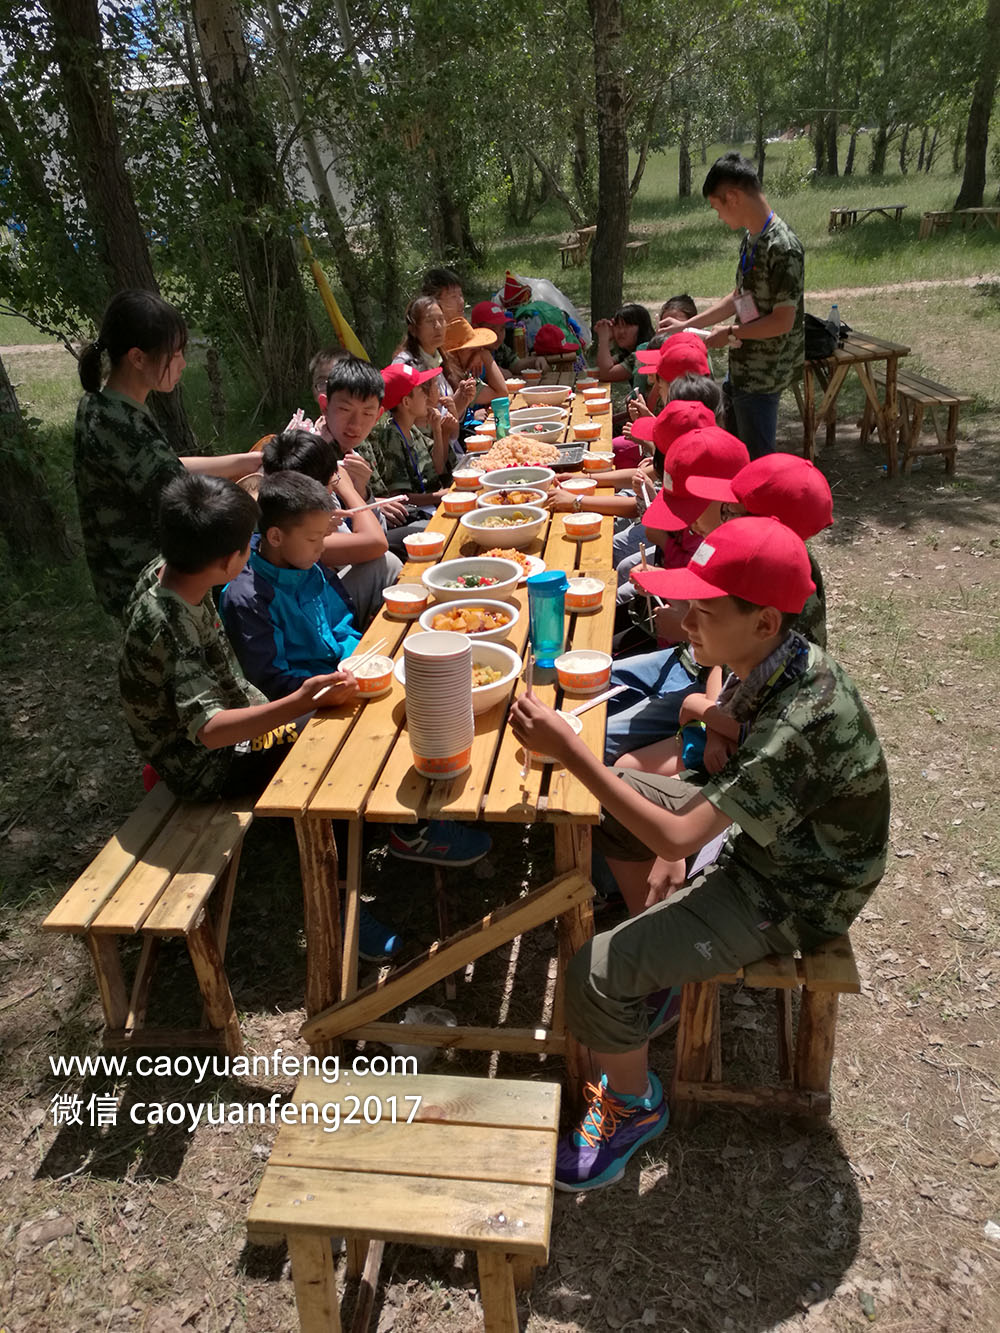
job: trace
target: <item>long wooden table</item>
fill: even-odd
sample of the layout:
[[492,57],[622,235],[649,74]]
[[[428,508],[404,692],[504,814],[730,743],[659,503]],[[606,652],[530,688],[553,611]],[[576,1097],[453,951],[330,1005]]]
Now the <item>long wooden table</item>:
[[[899,416],[897,393],[897,367],[899,358],[909,354],[910,348],[853,330],[829,358],[805,362],[801,390],[797,384],[795,390],[803,420],[803,457],[814,460],[817,422],[826,421],[826,444],[831,447],[836,441],[837,399],[849,372],[853,369],[858,376],[887,452],[887,469],[890,476],[897,474],[897,440]],[[885,364],[882,392],[872,373],[872,367],[880,362]],[[816,381],[823,392],[820,401],[816,402]]]
[[[540,924],[557,919],[559,972],[551,1023],[530,1029],[454,1028],[406,1028],[407,1042],[464,1046],[471,1049],[564,1052],[572,1075],[578,1074],[575,1044],[566,1038],[562,1013],[562,973],[566,962],[592,934],[590,867],[591,828],[599,819],[599,802],[564,770],[533,766],[521,781],[522,750],[506,723],[510,702],[524,686],[520,679],[508,699],[476,718],[471,770],[451,781],[429,781],[414,771],[406,727],[404,690],[394,679],[390,693],[374,701],[317,713],[257,803],[255,814],[293,818],[300,852],[307,951],[304,1037],[316,1053],[333,1053],[341,1038],[398,1039],[399,1025],[377,1022],[384,1014],[468,963]],[[357,993],[357,947],[361,881],[363,821],[413,823],[433,818],[552,824],[555,843],[555,878],[391,972],[383,981]],[[566,537],[562,514],[554,514],[527,553],[542,555],[548,568],[586,572],[604,580],[607,591],[600,611],[568,616],[567,646],[609,648],[612,639],[616,580],[612,564],[613,518],[606,517],[599,538],[582,543]],[[392,620],[382,611],[364,636],[359,648],[387,638],[386,654],[397,657],[407,634],[420,631],[418,623]],[[444,559],[476,553],[457,522],[438,510],[427,528],[445,533]],[[342,933],[338,860],[331,820],[347,820],[346,909]],[[606,705],[600,705],[583,715],[583,739],[599,754],[603,749]],[[533,690],[548,703],[562,702],[554,672],[535,671]],[[508,640],[522,654],[527,640],[527,598],[523,588],[514,595],[522,613]],[[427,563],[407,564],[400,579],[419,579]],[[610,447],[610,412],[595,447]],[[575,399],[572,421],[583,417],[582,398]]]

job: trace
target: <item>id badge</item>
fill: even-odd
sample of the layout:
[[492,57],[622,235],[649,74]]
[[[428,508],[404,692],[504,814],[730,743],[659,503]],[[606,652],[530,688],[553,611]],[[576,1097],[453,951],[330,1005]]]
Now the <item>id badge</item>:
[[759,312],[752,294],[748,292],[743,292],[735,297],[735,313],[738,320],[741,324],[746,324],[758,318]]

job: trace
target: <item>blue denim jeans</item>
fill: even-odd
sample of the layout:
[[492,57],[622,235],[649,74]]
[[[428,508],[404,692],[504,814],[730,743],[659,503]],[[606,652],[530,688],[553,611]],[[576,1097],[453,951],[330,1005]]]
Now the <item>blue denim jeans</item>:
[[674,735],[678,730],[680,705],[688,694],[701,688],[681,662],[680,649],[663,649],[623,659],[612,666],[611,685],[625,684],[630,688],[609,702],[606,734],[605,763],[612,763],[621,755]]
[[723,385],[725,415],[724,420],[725,428],[735,435],[745,444],[752,460],[775,452],[778,409],[781,392],[765,393],[755,393],[735,390],[727,377]]

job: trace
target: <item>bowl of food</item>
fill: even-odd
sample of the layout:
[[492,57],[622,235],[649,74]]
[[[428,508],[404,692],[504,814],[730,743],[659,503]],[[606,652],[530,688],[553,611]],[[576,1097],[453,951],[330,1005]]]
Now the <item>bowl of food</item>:
[[428,631],[442,631],[464,634],[474,640],[500,640],[506,638],[519,620],[520,608],[512,603],[475,598],[453,600],[443,607],[433,606],[423,613],[419,620],[421,628]]
[[492,599],[503,598],[515,589],[522,573],[520,566],[515,562],[501,558],[481,556],[448,560],[435,565],[426,570],[422,577],[424,588],[440,602],[463,600],[483,591]]
[[458,469],[453,474],[453,483],[456,490],[469,491],[477,491],[482,484],[482,474],[472,469]]
[[602,428],[601,423],[589,421],[587,422],[581,422],[573,425],[573,435],[575,440],[583,442],[591,442],[595,441],[600,437]]
[[456,490],[444,494],[440,503],[445,514],[450,517],[458,517],[473,510],[477,503],[477,496],[472,490]]
[[599,535],[601,528],[602,515],[595,513],[565,513],[563,521],[566,535],[576,540],[584,540],[591,539]]
[[565,427],[564,423],[560,421],[547,422],[541,421],[532,423],[526,423],[518,427],[518,433],[531,439],[549,443],[553,443],[560,439],[564,433]]
[[614,459],[613,453],[592,452],[583,454],[582,465],[585,472],[592,473],[609,470],[613,467]]
[[383,590],[382,596],[386,611],[391,616],[408,619],[412,619],[424,611],[428,606],[429,598],[426,588],[418,583],[409,582],[394,585]]
[[611,404],[610,398],[604,397],[593,397],[585,400],[585,411],[588,416],[598,416],[610,410]]
[[541,378],[543,373],[540,369],[534,368],[522,370],[521,377],[530,385],[537,385]]
[[551,488],[555,481],[555,474],[552,469],[543,467],[514,466],[512,467],[499,469],[481,474],[481,485],[487,489],[508,489],[514,486],[526,486],[530,488],[547,491]]
[[608,396],[608,390],[607,386],[595,381],[594,383],[580,389],[584,399],[598,398]]
[[508,396],[512,398],[526,387],[526,379],[517,377],[507,378],[506,385]]
[[560,448],[556,445],[515,433],[497,441],[488,453],[481,457],[482,471],[489,472],[512,467],[549,468],[563,459]]
[[596,494],[597,483],[595,479],[583,477],[570,477],[561,483],[563,489],[575,496],[592,496]]
[[503,507],[529,505],[541,507],[544,503],[547,493],[543,490],[528,488],[486,488],[476,498],[476,507],[485,508],[498,506]]
[[539,535],[547,519],[547,510],[528,505],[515,507],[493,507],[476,510],[461,517],[459,523],[476,543],[483,547],[491,547],[500,544],[519,548],[526,546]]
[[498,547],[487,549],[484,553],[486,557],[508,560],[518,565],[521,572],[519,583],[523,583],[530,576],[545,571],[546,566],[544,561],[540,557],[527,554],[514,548],[507,548]]
[[496,437],[497,428],[495,420],[491,418],[487,418],[477,424],[475,432],[478,435],[486,435],[493,439]]
[[564,385],[538,385],[526,387],[522,392],[522,397],[529,407],[542,405],[553,406],[565,403],[571,394],[571,389]]
[[[510,689],[520,673],[522,665],[521,658],[513,649],[502,643],[474,640],[472,646],[472,704],[474,714],[482,713],[501,701]],[[394,667],[395,678],[405,687],[405,658],[401,655]]]
[[554,659],[558,682],[562,689],[579,694],[593,694],[607,687],[610,678],[612,659],[610,654],[591,649],[574,649]]
[[577,611],[591,610],[600,607],[603,599],[604,585],[602,581],[597,578],[586,576],[569,577],[567,590],[565,596],[565,605],[568,610]]
[[[572,716],[564,711],[557,711],[556,715],[577,735],[581,735],[583,723],[581,718]],[[544,765],[549,764],[556,764],[561,762],[553,757],[540,752],[529,750],[531,762]]]
[[493,435],[485,433],[475,433],[467,436],[463,443],[465,449],[467,453],[479,453],[488,451],[492,446],[494,442]]
[[444,545],[444,534],[433,532],[420,532],[407,535],[403,539],[407,554],[410,559],[416,561],[422,561],[436,559],[443,553]]
[[600,382],[596,377],[588,376],[577,378],[575,386],[577,390],[583,391],[587,389],[595,389],[600,388]]
[[378,655],[363,663],[357,671],[353,665],[355,658],[343,660],[340,664],[341,669],[352,672],[357,680],[359,694],[367,700],[384,695],[391,687],[394,663],[390,657]]
[[570,414],[566,410],[558,407],[534,407],[514,410],[511,414],[511,430],[519,435],[525,434],[525,427],[539,425],[549,429],[556,426],[564,427]]

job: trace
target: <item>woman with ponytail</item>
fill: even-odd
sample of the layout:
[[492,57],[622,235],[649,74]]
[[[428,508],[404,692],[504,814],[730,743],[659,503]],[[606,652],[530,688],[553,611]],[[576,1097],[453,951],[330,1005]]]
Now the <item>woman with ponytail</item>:
[[79,374],[84,393],[77,411],[74,441],[74,474],[86,555],[99,602],[108,613],[120,619],[140,572],[158,553],[156,523],[160,497],[165,486],[185,469],[235,479],[258,470],[259,454],[180,458],[166,441],[146,402],[151,391],[169,393],[177,384],[185,366],[186,324],[180,313],[155,293],[132,289],[114,295],[105,312],[97,339],[84,348],[79,359]]

